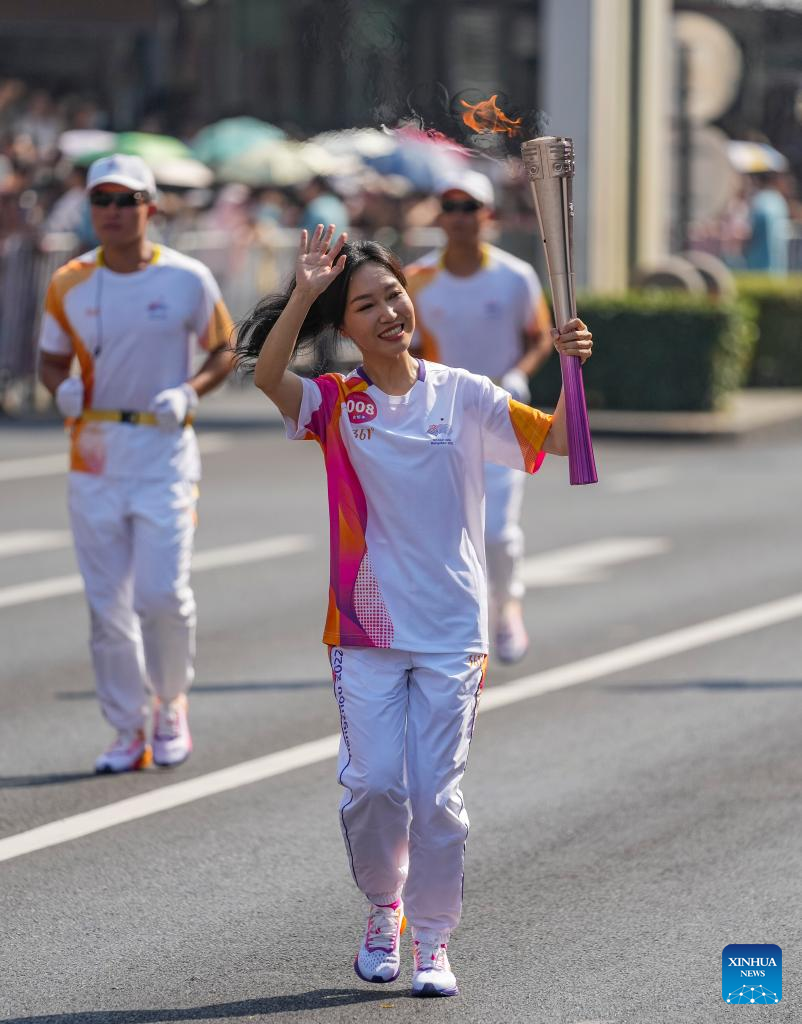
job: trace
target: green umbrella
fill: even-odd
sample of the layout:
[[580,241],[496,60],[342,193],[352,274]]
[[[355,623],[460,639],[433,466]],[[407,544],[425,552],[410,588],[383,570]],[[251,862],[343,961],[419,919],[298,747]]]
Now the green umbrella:
[[190,148],[178,139],[170,136],[139,132],[123,132],[117,136],[115,152],[139,156],[154,168],[160,163],[169,160],[192,158],[194,154]]
[[104,133],[108,137],[101,149],[88,147],[76,155],[74,162],[81,166],[87,166],[96,159],[116,153],[121,153],[139,156],[155,170],[163,163],[169,161],[195,159],[193,152],[179,139],[168,136],[139,132],[124,132],[116,135]]
[[273,125],[251,117],[244,116],[224,119],[204,128],[195,137],[192,143],[193,154],[205,163],[212,165],[219,165],[238,158],[247,151],[266,142],[285,139],[286,135],[282,130]]

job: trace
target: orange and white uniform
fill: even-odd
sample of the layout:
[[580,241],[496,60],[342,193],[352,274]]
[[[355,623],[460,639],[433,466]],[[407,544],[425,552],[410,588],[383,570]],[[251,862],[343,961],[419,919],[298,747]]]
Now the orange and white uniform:
[[89,418],[100,412],[146,413],[157,393],[183,385],[191,376],[196,355],[228,343],[233,326],[213,276],[204,265],[163,246],[154,246],[151,264],[136,273],[118,274],[104,265],[100,248],[83,255],[61,267],[50,281],[39,341],[41,352],[77,356],[84,389],[84,408],[90,413],[72,425],[69,485],[69,507],[75,544],[91,614],[91,646],[99,696],[105,717],[119,730],[134,730],[144,725],[151,688],[167,702],[187,690],[193,678],[195,605],[189,579],[200,463],[196,436],[190,424],[167,433],[154,425]]
[[[548,316],[539,279],[530,264],[486,243],[482,248],[483,260],[478,272],[466,277],[455,276],[445,268],[442,251],[433,251],[406,269],[408,290],[415,307],[417,329],[413,346],[423,357],[490,377],[497,382],[521,360],[524,334],[536,334],[546,322]],[[521,599],[524,589],[519,573],[524,544],[520,521],[524,479],[506,467],[489,464],[486,468],[487,515],[486,528],[487,563],[490,587],[496,607],[511,598]]]
[[347,376],[332,374],[305,381],[298,421],[286,420],[289,438],[316,441],[322,448],[327,475],[330,519],[330,596],[325,630],[341,724],[339,780],[346,790],[341,805],[342,830],[356,883],[371,902],[387,904],[403,895],[408,918],[415,927],[437,933],[451,930],[459,922],[462,894],[462,870],[468,822],[460,787],[487,661],[488,639],[484,544],[484,462],[491,461],[524,473],[537,471],[552,417],[515,401],[487,378],[419,359],[418,378],[406,395],[391,397],[374,385],[361,367]]

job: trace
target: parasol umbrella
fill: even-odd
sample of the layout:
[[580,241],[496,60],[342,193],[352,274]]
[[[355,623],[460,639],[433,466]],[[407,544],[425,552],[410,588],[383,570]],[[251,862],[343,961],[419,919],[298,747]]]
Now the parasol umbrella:
[[225,182],[237,182],[254,187],[264,187],[273,186],[280,187],[297,185],[309,181],[317,172],[311,168],[304,156],[302,144],[288,140],[273,140],[264,142],[225,162],[217,170],[218,179]]
[[113,152],[117,137],[116,133],[95,129],[73,129],[63,132],[60,136],[58,142],[59,151],[66,157],[74,162],[82,162],[87,155],[92,160],[96,158],[98,154]]
[[139,156],[155,170],[158,165],[171,159],[186,159],[194,156],[190,148],[180,140],[171,136],[141,132],[123,132],[117,136],[115,146],[116,152]]
[[783,154],[768,144],[750,141],[732,140],[727,143],[727,154],[732,165],[739,172],[748,174],[785,171],[788,167],[788,160]]
[[336,156],[355,156],[361,160],[370,157],[378,157],[395,152],[398,146],[398,142],[392,133],[371,128],[361,128],[326,132],[313,137],[310,141]]
[[71,130],[61,135],[58,148],[78,166],[87,166],[97,158],[115,153],[122,153],[139,156],[152,168],[157,184],[167,187],[182,188],[205,188],[212,184],[214,176],[212,171],[192,155],[192,151],[179,139],[168,136],[138,132],[115,133],[92,130]]
[[367,154],[363,156],[364,162],[383,175],[399,175],[407,179],[419,192],[434,192],[442,179],[453,175],[457,169],[463,166],[468,155],[467,151],[443,135],[433,136],[409,126],[386,134],[394,144],[394,149],[377,155]]
[[210,165],[220,165],[236,158],[253,148],[266,142],[285,139],[286,135],[282,130],[271,124],[252,117],[243,116],[223,119],[204,128],[196,135],[192,142],[192,151],[197,158]]
[[198,160],[191,157],[179,157],[168,159],[155,165],[153,170],[156,181],[158,185],[168,188],[202,189],[211,186],[214,180],[214,173],[204,164]]
[[86,166],[98,158],[116,153],[140,156],[155,172],[159,165],[169,161],[193,159],[193,152],[179,139],[169,136],[140,132],[129,132],[117,133],[90,131],[66,131],[61,139],[73,152],[62,149],[77,165]]

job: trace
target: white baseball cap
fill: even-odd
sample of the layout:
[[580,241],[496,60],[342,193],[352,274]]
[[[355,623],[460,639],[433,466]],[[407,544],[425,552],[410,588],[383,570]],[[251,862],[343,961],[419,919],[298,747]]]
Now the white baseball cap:
[[151,199],[156,198],[156,185],[153,172],[143,159],[137,156],[124,154],[115,154],[95,160],[88,169],[86,188],[89,191],[102,184],[117,184],[135,191],[147,192]]
[[465,169],[440,180],[437,191],[438,196],[442,196],[450,191],[462,191],[477,201],[490,208],[494,207],[495,200],[493,185],[488,177],[476,171]]

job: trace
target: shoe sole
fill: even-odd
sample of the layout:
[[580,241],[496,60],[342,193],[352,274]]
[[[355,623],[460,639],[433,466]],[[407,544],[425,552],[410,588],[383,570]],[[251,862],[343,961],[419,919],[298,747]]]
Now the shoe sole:
[[361,972],[358,965],[358,955],[354,961],[354,970],[358,977],[365,982],[377,984],[388,984],[397,980],[400,974],[401,967],[399,963],[399,969],[396,974],[389,978],[383,978],[376,975],[369,978],[363,974]]
[[460,994],[457,986],[452,989],[441,990],[431,983],[427,983],[419,989],[412,988],[412,993],[413,997],[424,998],[451,997]]
[[153,762],[153,757],[151,748],[147,746],[138,760],[130,766],[124,768],[116,769],[109,766],[99,768],[95,767],[95,774],[101,775],[106,774],[122,774],[128,772],[141,770],[149,767]]
[[153,762],[157,767],[168,769],[177,767],[185,763],[192,753],[192,747],[190,747],[184,757],[176,761],[158,761],[154,755]]

